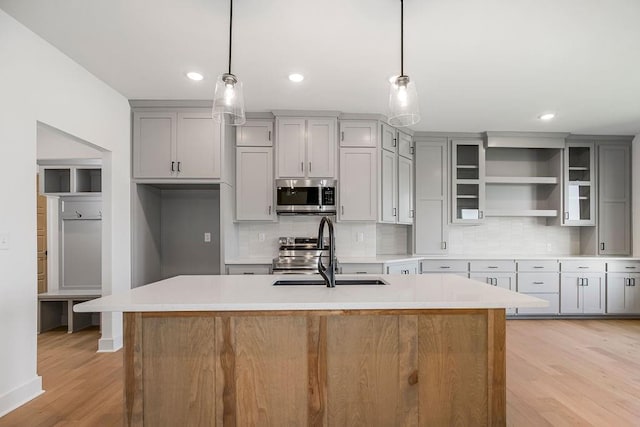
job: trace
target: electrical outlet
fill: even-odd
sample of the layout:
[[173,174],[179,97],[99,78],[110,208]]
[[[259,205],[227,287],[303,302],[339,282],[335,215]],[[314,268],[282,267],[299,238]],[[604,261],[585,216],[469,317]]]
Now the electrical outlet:
[[209,232],[205,232],[204,235],[204,242],[206,243],[210,243],[211,241],[211,233]]
[[258,233],[258,241],[260,242],[264,242],[265,240],[265,234],[263,233]]
[[8,250],[9,248],[9,234],[7,233],[0,233],[0,250]]

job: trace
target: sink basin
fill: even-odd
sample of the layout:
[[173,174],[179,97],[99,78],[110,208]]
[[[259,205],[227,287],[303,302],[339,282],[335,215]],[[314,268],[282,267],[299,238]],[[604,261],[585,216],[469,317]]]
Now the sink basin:
[[[372,285],[376,286],[381,285],[388,285],[385,281],[378,279],[373,278],[371,279],[336,279],[336,285]],[[304,285],[326,285],[325,280],[315,280],[293,279],[285,279],[283,280],[278,280],[273,283],[273,286]]]

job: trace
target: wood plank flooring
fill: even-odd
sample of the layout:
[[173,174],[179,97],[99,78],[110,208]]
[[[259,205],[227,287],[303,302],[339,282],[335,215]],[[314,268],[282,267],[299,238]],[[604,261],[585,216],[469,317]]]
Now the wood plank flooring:
[[[507,426],[640,426],[640,320],[516,320],[507,322]],[[123,400],[123,382],[122,353],[96,353],[99,332],[94,329],[71,334],[58,330],[44,333],[39,336],[38,371],[42,375],[46,393],[0,419],[0,426],[122,426]]]

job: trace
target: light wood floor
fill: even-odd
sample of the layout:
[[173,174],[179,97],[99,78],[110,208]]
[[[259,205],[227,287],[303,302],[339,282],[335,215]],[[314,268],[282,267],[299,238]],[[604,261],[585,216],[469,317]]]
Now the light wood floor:
[[[640,320],[557,320],[541,321],[518,320],[507,322],[507,420],[509,426],[636,426],[640,425]],[[122,414],[122,353],[96,353],[99,334],[96,329],[71,334],[61,331],[43,333],[39,337],[38,369],[43,378],[46,393],[0,419],[0,426],[121,426]]]

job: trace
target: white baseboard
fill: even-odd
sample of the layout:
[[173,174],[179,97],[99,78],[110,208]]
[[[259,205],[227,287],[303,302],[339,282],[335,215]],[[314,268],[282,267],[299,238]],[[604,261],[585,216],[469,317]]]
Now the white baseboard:
[[124,338],[121,336],[110,338],[99,338],[98,353],[105,352],[115,352],[123,347],[123,339]]
[[0,417],[1,417],[28,402],[43,393],[42,384],[42,377],[37,376],[30,381],[16,388],[1,396],[0,397]]

